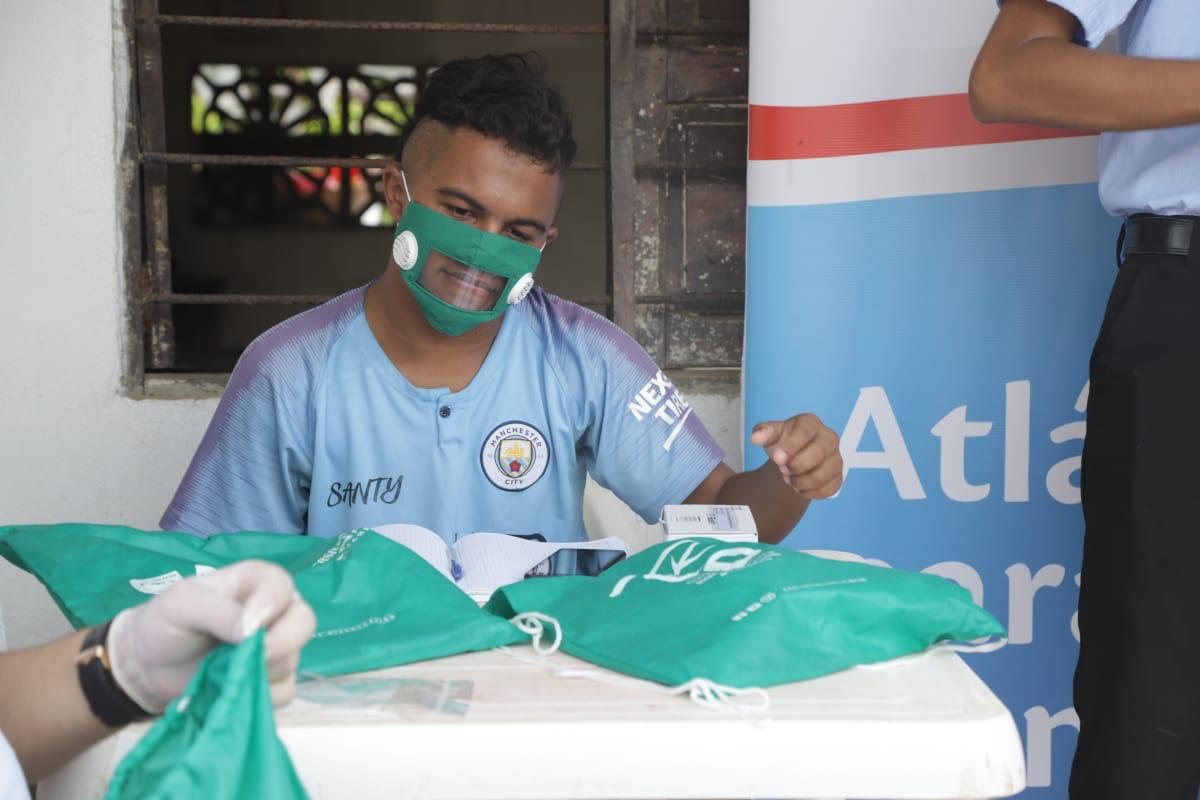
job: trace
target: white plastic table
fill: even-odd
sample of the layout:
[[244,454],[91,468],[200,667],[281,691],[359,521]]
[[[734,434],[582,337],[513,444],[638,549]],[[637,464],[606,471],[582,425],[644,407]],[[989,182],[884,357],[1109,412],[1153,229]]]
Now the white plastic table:
[[[1024,758],[1012,715],[956,654],[943,650],[884,669],[858,669],[770,690],[771,710],[760,714],[722,713],[704,709],[681,697],[661,696],[635,681],[618,685],[556,674],[557,668],[596,669],[561,653],[539,662],[523,647],[521,659],[494,650],[302,685],[298,701],[277,713],[279,731],[312,798],[390,798],[821,798],[989,798],[1007,796],[1024,789]],[[100,798],[119,761],[148,728],[137,724],[86,752],[40,786],[39,798]]]

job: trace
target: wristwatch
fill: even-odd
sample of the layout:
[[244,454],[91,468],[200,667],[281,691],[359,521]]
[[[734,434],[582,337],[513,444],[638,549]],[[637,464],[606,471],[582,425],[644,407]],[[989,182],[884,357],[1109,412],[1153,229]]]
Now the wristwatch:
[[82,691],[93,714],[107,726],[116,728],[132,722],[147,719],[153,716],[136,703],[120,686],[114,678],[106,644],[112,620],[100,626],[94,627],[86,634],[75,662]]

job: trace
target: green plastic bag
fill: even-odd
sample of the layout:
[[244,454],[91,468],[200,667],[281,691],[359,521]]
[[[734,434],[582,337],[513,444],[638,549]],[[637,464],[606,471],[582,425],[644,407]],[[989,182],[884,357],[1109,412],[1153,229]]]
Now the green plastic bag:
[[997,619],[974,603],[966,590],[942,577],[825,559],[769,545],[685,539],[658,545],[620,563],[594,578],[548,578],[525,581],[499,589],[484,609],[536,630],[539,620],[555,630],[540,632],[539,640],[561,636],[561,650],[601,666],[670,686],[682,686],[698,679],[731,688],[765,687],[814,677],[923,651],[936,643],[1006,635]]
[[286,750],[277,736],[265,665],[264,635],[261,631],[237,646],[219,646],[205,660],[188,687],[119,765],[108,788],[105,800],[195,800],[199,798],[255,798],[259,800],[306,800],[307,796]]
[[301,672],[328,675],[370,670],[528,641],[528,636],[503,620],[480,610],[474,601],[409,549],[364,528],[333,539],[257,532],[222,534],[207,538],[172,532],[148,532],[117,526],[66,524],[0,528],[0,555],[39,578],[75,628],[99,624],[188,576],[253,557],[278,563],[292,573],[300,593],[313,608],[318,620],[317,632],[301,654]]

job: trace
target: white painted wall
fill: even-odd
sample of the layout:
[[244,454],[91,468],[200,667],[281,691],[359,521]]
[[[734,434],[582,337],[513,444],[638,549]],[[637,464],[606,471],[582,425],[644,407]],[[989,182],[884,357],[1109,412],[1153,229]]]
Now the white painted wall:
[[[215,401],[136,401],[123,396],[120,387],[123,299],[116,171],[116,115],[114,89],[118,77],[114,63],[114,14],[110,4],[93,0],[6,0],[0,12],[0,92],[7,118],[0,128],[0,155],[5,165],[0,192],[0,275],[0,378],[0,522],[101,521],[153,527],[215,407]],[[10,647],[27,644],[67,630],[65,622],[33,580],[0,561],[0,611],[4,614]]]
[[[0,8],[0,92],[7,118],[0,127],[0,157],[4,165],[0,194],[0,520],[0,524],[90,521],[154,528],[215,408],[216,400],[132,400],[121,393],[124,297],[116,157],[120,148],[117,126],[128,76],[112,6],[93,0],[6,0]],[[36,581],[0,559],[0,646],[19,647],[41,642],[67,631],[68,625]],[[737,465],[738,413],[736,398],[710,388],[689,398]],[[589,524],[637,540],[641,529],[613,497],[589,497]]]

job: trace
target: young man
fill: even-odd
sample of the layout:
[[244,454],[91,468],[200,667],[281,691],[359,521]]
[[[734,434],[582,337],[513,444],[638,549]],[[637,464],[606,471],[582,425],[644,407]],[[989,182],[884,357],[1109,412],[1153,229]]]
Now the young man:
[[[1190,0],[1007,0],[978,58],[971,79],[971,98],[978,117],[1101,131],[1100,198],[1108,212],[1125,219],[1118,255],[1120,267],[1092,357],[1082,489],[1086,529],[1079,614],[1081,645],[1074,688],[1081,729],[1070,784],[1072,798],[1144,798],[1194,800],[1200,787],[1200,585],[1195,574],[1200,552],[1197,520],[1200,515],[1200,288],[1200,2]],[[1118,55],[1076,46],[1072,40],[1094,47],[1119,26]]]
[[671,502],[750,504],[765,540],[777,541],[791,530],[812,499],[832,496],[841,485],[842,467],[835,434],[811,414],[759,424],[751,441],[765,447],[771,459],[759,470],[736,475],[685,400],[632,339],[602,317],[531,287],[540,254],[558,236],[555,220],[575,146],[564,104],[528,58],[511,55],[456,61],[439,68],[420,97],[397,160],[385,167],[384,186],[389,207],[398,224],[388,265],[376,281],[279,325],[251,344],[237,365],[213,421],[161,525],[168,529],[207,533],[253,529],[331,536],[358,527],[404,522],[426,526],[448,540],[480,530],[543,535],[550,541],[583,541],[582,494],[588,472],[650,521]]

